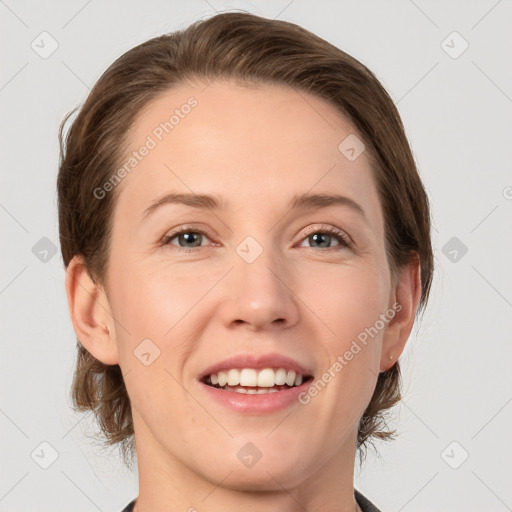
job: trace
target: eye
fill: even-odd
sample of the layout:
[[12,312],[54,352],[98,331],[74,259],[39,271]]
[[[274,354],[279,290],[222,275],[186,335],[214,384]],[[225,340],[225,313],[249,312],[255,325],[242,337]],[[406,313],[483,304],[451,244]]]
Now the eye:
[[[175,231],[175,232],[168,235],[162,240],[162,245],[178,245],[178,250],[183,250],[187,252],[191,249],[202,246],[202,237],[208,237],[208,234],[204,230],[196,228],[191,228],[186,226],[182,226]],[[178,244],[171,242],[176,239],[178,240]]]
[[307,240],[311,244],[320,244],[315,247],[328,248],[335,248],[330,245],[333,240],[337,241],[337,246],[340,250],[344,248],[350,248],[352,245],[352,241],[348,235],[339,229],[328,226],[323,226],[319,227],[313,227],[309,229],[305,238],[304,237],[304,242]]
[[[306,231],[306,235],[300,247],[304,247],[303,243],[307,240],[313,248],[320,248],[338,250],[342,250],[351,247],[353,243],[350,237],[342,231],[336,228],[329,226],[315,226],[310,228]],[[205,237],[209,239],[208,233],[204,230],[199,228],[193,228],[189,226],[182,226],[162,239],[162,245],[175,245],[177,250],[187,252],[194,252],[194,249],[207,245],[202,243]],[[334,246],[331,245],[333,241],[338,243]],[[179,243],[173,243],[175,239]]]

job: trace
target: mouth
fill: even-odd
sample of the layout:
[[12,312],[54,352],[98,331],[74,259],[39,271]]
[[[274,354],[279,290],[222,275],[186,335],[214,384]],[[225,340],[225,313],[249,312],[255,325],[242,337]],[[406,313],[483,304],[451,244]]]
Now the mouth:
[[233,368],[209,374],[202,378],[201,382],[211,387],[224,391],[242,394],[269,394],[287,390],[297,387],[307,383],[313,379],[312,375],[307,374],[284,368],[269,368],[258,369],[248,368]]
[[250,353],[242,353],[230,357],[205,369],[197,377],[201,392],[220,407],[238,414],[249,414],[256,415],[269,414],[280,411],[297,404],[299,395],[313,382],[313,373],[311,365],[305,366],[290,357],[277,353],[258,354]]

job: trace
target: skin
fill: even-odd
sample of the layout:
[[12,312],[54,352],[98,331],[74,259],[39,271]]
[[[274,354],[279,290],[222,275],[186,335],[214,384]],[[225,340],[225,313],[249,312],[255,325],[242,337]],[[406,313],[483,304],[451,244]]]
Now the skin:
[[[79,255],[68,266],[66,287],[74,330],[89,353],[106,364],[120,364],[131,401],[139,470],[138,512],[201,510],[215,511],[357,511],[353,482],[357,424],[373,394],[378,373],[389,369],[401,354],[411,330],[421,291],[418,262],[406,266],[393,284],[384,246],[384,221],[367,151],[351,162],[338,149],[339,143],[356,130],[333,106],[313,96],[284,87],[265,85],[243,87],[218,79],[206,87],[199,81],[174,88],[149,104],[130,131],[131,151],[139,148],[156,127],[193,95],[199,104],[127,175],[118,187],[106,288],[93,284]],[[275,352],[291,357],[311,369],[318,379],[361,333],[397,302],[402,310],[306,405],[295,403],[286,409],[263,415],[236,413],[210,400],[195,378],[201,371],[233,354]],[[171,191],[213,194],[222,197],[222,209],[215,211],[168,203],[142,221],[144,210],[157,198]],[[290,211],[287,206],[293,195],[310,192],[346,195],[361,205],[368,221],[346,206]],[[160,349],[160,356],[147,367],[134,355],[134,350],[147,337]],[[264,248],[262,254],[250,265],[235,250],[250,235]],[[311,237],[326,227],[337,228],[350,236],[354,245],[345,248],[334,236],[323,244]],[[236,453],[249,441],[261,451],[263,457],[250,469],[241,463]],[[207,236],[175,237],[166,246],[161,240],[182,225],[205,229]],[[185,245],[191,252],[179,252]]]

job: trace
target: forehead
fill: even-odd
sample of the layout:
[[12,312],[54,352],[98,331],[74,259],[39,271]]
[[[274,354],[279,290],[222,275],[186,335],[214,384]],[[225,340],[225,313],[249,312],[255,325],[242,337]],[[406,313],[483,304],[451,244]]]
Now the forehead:
[[[149,201],[168,191],[203,193],[229,197],[229,203],[240,208],[249,205],[251,200],[261,205],[262,193],[270,209],[275,204],[287,202],[288,197],[310,191],[317,192],[335,191],[352,197],[369,208],[378,199],[373,181],[369,156],[365,150],[357,159],[351,161],[339,148],[348,137],[357,137],[357,132],[348,120],[332,105],[323,99],[283,86],[263,84],[243,86],[227,81],[215,80],[209,84],[197,82],[178,86],[162,94],[139,112],[129,133],[130,153],[144,146],[152,147],[121,183],[120,203],[127,201],[142,212]],[[374,223],[379,224],[379,212],[375,212]]]
[[[141,141],[149,134],[161,145],[174,142],[193,147],[196,139],[200,138],[206,151],[211,148],[205,142],[215,142],[216,149],[222,143],[233,151],[261,147],[269,152],[279,144],[285,150],[287,142],[301,141],[306,139],[310,142],[306,148],[295,144],[294,149],[297,155],[317,148],[323,151],[329,149],[337,155],[340,135],[356,132],[349,121],[332,105],[325,100],[283,85],[257,84],[240,85],[230,81],[217,79],[208,84],[198,82],[180,85],[163,93],[156,99],[150,102],[137,116],[130,132],[132,142]],[[229,132],[230,138],[222,137]],[[276,132],[280,137],[275,139]]]

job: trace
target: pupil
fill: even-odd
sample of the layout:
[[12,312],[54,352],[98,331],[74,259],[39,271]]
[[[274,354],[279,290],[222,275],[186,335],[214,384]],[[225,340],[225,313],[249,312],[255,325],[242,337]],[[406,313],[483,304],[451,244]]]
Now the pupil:
[[[196,233],[189,232],[181,235],[184,240],[185,238],[185,243],[192,243],[192,241],[188,238],[191,237],[200,236],[200,235]],[[195,246],[201,245],[196,243],[196,244],[192,245]]]
[[[330,235],[325,234],[321,233],[317,233],[311,236],[315,240],[315,242],[319,241],[319,238],[323,238],[323,241],[327,240],[327,244],[324,243],[323,246],[329,245]],[[320,240],[320,244],[322,244],[322,240]]]

